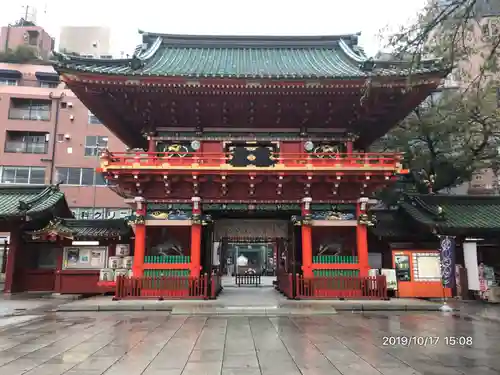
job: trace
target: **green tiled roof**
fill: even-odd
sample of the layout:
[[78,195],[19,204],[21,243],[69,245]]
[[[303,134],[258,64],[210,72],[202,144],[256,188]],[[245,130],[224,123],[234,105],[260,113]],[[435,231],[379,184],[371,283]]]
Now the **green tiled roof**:
[[407,194],[399,207],[412,218],[419,223],[429,227],[438,233],[443,234],[471,235],[484,233],[485,234],[494,231],[500,231],[500,198],[492,196],[471,196],[441,195],[437,194],[433,195]]
[[56,218],[50,222],[43,228],[26,232],[31,235],[56,234],[66,238],[77,239],[95,239],[118,238],[118,237],[127,238],[131,236],[132,230],[124,219],[90,220],[68,219]]
[[62,203],[66,205],[64,195],[57,186],[35,186],[25,185],[21,186],[0,186],[0,219],[5,219],[32,216],[52,210],[57,204]]
[[409,226],[402,222],[398,216],[398,211],[394,210],[379,210],[375,211],[371,211],[376,218],[375,224],[373,227],[369,227],[369,229],[372,233],[378,237],[402,238],[410,236],[415,233],[410,230]]
[[[131,59],[99,59],[85,58],[55,53],[58,60],[54,65],[59,72],[83,72],[108,75],[141,76],[170,76],[195,78],[212,77],[243,78],[347,78],[360,78],[374,76],[408,75],[410,71],[408,66],[389,62],[374,62],[368,59],[357,44],[358,35],[285,37],[215,36],[200,36],[174,35],[143,33],[143,45],[135,53]],[[413,74],[442,71],[442,67],[432,62],[426,62],[420,68],[411,70]]]
[[372,210],[372,215],[375,215],[376,219],[375,225],[373,227],[369,227],[370,232],[376,236],[388,240],[410,241],[415,240],[421,241],[434,240],[436,237],[431,232],[430,228],[422,225],[421,228],[416,228],[413,220],[402,213],[400,209],[387,209],[383,210]]

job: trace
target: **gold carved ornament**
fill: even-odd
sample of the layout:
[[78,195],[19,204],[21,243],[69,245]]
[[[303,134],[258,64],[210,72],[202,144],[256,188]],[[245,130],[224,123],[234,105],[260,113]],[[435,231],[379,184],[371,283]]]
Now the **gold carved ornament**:
[[315,154],[324,154],[328,153],[329,154],[334,154],[332,155],[318,155],[318,158],[335,158],[340,153],[340,149],[339,146],[335,145],[322,145],[315,148],[314,151]]
[[181,144],[172,144],[168,146],[166,152],[167,150],[168,155],[166,156],[169,158],[174,156],[185,157],[188,153],[189,151],[187,147]]

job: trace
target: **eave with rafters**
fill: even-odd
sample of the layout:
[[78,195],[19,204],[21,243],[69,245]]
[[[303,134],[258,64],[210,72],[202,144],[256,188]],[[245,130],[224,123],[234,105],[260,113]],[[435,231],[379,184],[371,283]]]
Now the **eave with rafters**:
[[299,202],[303,196],[312,195],[328,202],[352,202],[364,195],[370,195],[377,189],[392,183],[396,178],[397,174],[406,173],[401,163],[402,156],[398,154],[380,154],[358,153],[345,154],[331,153],[322,155],[302,153],[289,154],[277,152],[272,159],[276,162],[266,167],[251,165],[240,167],[232,165],[230,153],[194,153],[190,156],[176,157],[171,153],[146,153],[142,152],[114,153],[103,153],[100,171],[111,184],[120,187],[118,193],[125,197],[146,196],[151,200],[157,201],[188,202],[192,196],[202,196],[206,202],[240,201],[244,199],[259,201],[284,201]]
[[98,118],[131,148],[146,148],[147,142],[144,135],[172,128],[202,133],[216,130],[223,134],[238,128],[254,128],[256,133],[287,128],[302,130],[312,129],[337,135],[357,134],[356,148],[365,148],[385,133],[422,101],[439,85],[447,70],[435,61],[422,62],[419,66],[398,62],[376,62],[367,58],[357,44],[357,35],[297,37],[190,36],[143,33],[143,44],[130,59],[107,60],[91,59],[57,54],[59,60],[54,66],[69,87]]

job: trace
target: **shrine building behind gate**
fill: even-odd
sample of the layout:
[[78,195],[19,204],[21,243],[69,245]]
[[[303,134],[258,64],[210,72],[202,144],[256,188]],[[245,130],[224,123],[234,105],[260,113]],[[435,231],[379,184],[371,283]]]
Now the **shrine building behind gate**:
[[[133,276],[188,275],[194,278],[211,273],[228,275],[252,271],[270,275],[297,274],[308,280],[321,276],[339,276],[366,277],[370,268],[367,229],[372,223],[368,208],[373,192],[394,182],[397,174],[405,173],[399,153],[368,153],[369,146],[401,120],[439,85],[446,71],[434,61],[423,61],[417,66],[395,61],[378,62],[367,58],[359,46],[357,35],[294,37],[208,36],[169,35],[142,32],[143,41],[131,59],[90,59],[59,54],[55,67],[68,86],[91,111],[131,149],[127,152],[107,151],[102,158],[101,171],[111,186],[137,210],[132,222],[135,231]],[[247,265],[237,264],[243,255]]]

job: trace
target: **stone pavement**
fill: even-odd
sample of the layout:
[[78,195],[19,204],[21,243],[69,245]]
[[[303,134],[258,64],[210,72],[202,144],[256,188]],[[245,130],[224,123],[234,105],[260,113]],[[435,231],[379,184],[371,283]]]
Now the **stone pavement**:
[[[300,375],[411,375],[491,375],[500,373],[500,325],[492,325],[478,321],[464,321],[434,313],[405,312],[355,313],[345,312],[330,316],[272,317],[227,317],[173,316],[161,312],[111,313],[55,313],[47,315],[44,320],[17,328],[8,329],[0,334],[0,374],[17,375],[140,375]],[[403,337],[413,338],[407,346]],[[472,345],[460,345],[461,341]]]
[[494,304],[486,303],[479,301],[450,301],[450,306],[460,311],[454,314],[464,318],[470,318],[478,320],[483,320],[493,322],[500,323],[500,304]]
[[4,317],[14,315],[28,311],[54,306],[54,302],[48,299],[34,298],[27,299],[11,298],[2,297],[0,292],[0,317]]
[[72,296],[68,296],[62,299],[60,298],[51,298],[23,294],[19,295],[4,295],[0,293],[0,330],[13,325],[23,324],[43,318],[44,312],[55,309],[60,304],[65,303]]

